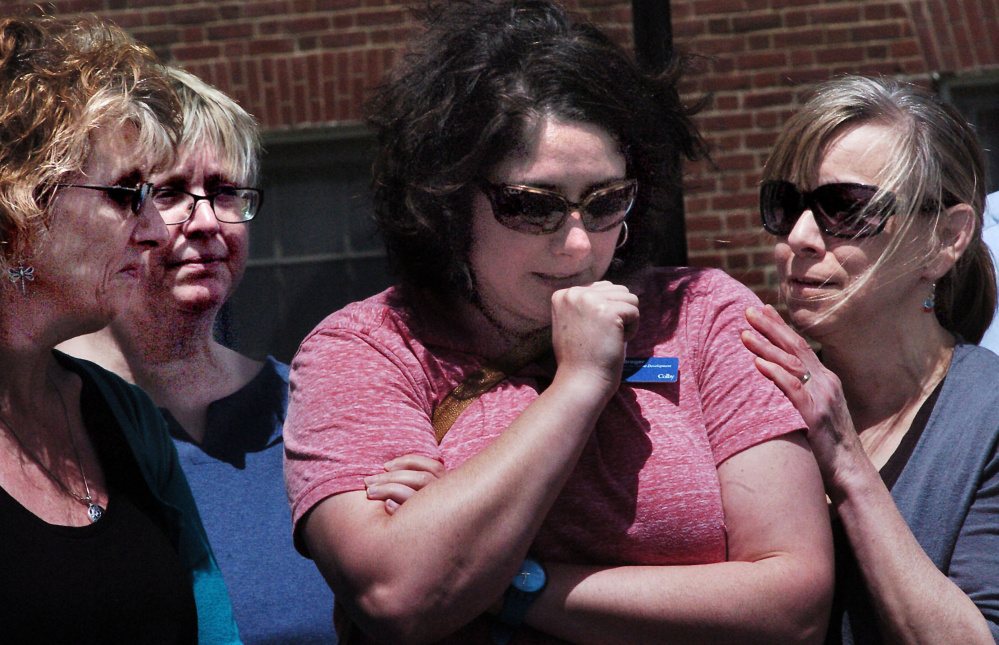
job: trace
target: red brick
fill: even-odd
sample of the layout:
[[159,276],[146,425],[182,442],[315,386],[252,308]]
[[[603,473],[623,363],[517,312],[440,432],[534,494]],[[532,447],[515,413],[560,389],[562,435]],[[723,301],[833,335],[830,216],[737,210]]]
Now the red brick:
[[285,38],[269,38],[265,39],[255,39],[249,46],[249,53],[252,55],[270,55],[286,53],[290,53],[294,51],[294,45],[293,41]]
[[898,38],[903,34],[900,25],[893,23],[883,23],[874,25],[855,27],[853,30],[853,41],[880,40],[888,40]]
[[253,24],[246,22],[241,23],[235,22],[225,22],[218,24],[207,26],[207,38],[213,41],[238,39],[245,40],[252,38],[254,34],[254,28]]
[[736,64],[740,70],[759,69],[785,66],[787,61],[786,53],[777,51],[778,52],[746,54],[737,57]]
[[405,13],[401,10],[385,10],[383,11],[370,11],[359,13],[356,18],[357,26],[376,26],[398,24],[404,21]]
[[840,47],[830,49],[823,52],[820,56],[820,60],[827,64],[832,64],[846,62],[858,62],[864,60],[864,50],[860,47]]
[[342,49],[360,46],[366,44],[368,40],[366,33],[358,31],[356,32],[333,32],[320,37],[320,46],[332,49]]
[[244,17],[249,18],[256,18],[278,16],[286,15],[289,11],[289,6],[287,0],[271,0],[267,1],[261,1],[244,4],[243,13]]
[[281,33],[290,33],[295,34],[326,31],[331,27],[331,21],[329,18],[322,16],[312,16],[282,21],[278,24]]
[[219,56],[221,52],[220,46],[213,44],[200,44],[198,45],[177,45],[171,49],[172,55],[179,61],[193,61],[214,58]]
[[779,14],[768,12],[753,14],[744,14],[733,16],[731,20],[733,32],[748,32],[766,30],[773,30],[781,27],[781,20]]
[[718,210],[743,210],[756,208],[758,204],[758,197],[750,194],[738,194],[736,195],[724,195],[714,198],[711,203],[713,209]]
[[746,3],[742,0],[693,0],[692,4],[694,13],[698,15],[729,14],[738,13],[746,9]]
[[813,47],[822,44],[826,41],[826,30],[821,28],[808,28],[783,31],[773,35],[774,46],[779,48],[802,47]]
[[211,7],[202,7],[189,9],[173,10],[169,12],[169,18],[172,23],[184,25],[202,25],[220,19],[220,14],[216,9]]
[[756,93],[745,96],[744,106],[751,109],[764,108],[780,105],[784,105],[791,101],[791,95],[785,91],[778,91],[774,92]]
[[857,4],[812,9],[810,12],[811,21],[815,24],[822,24],[829,25],[839,23],[854,23],[859,22],[861,15],[861,6]]

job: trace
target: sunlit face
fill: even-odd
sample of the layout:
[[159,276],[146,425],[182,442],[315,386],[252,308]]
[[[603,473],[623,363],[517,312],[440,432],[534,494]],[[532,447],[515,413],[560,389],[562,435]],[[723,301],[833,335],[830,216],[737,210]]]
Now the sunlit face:
[[[246,266],[249,248],[249,224],[219,222],[207,200],[200,200],[190,218],[185,223],[168,225],[170,237],[162,252],[152,255],[149,270],[149,294],[155,298],[167,298],[182,310],[198,313],[216,311],[228,298],[238,285]],[[169,170],[153,177],[156,187],[167,186],[198,195],[205,195],[221,188],[240,185],[233,176],[218,160],[215,150],[206,144],[191,150],[182,150],[177,164]]]
[[[781,292],[787,304],[790,317],[797,326],[815,335],[823,331],[862,321],[869,322],[889,316],[895,319],[919,311],[919,305],[929,292],[920,288],[918,276],[906,262],[916,251],[901,253],[877,270],[875,274],[830,315],[830,310],[867,274],[897,233],[900,222],[897,216],[890,218],[883,234],[855,240],[825,236],[817,225],[811,210],[805,210],[788,236],[778,238],[774,251]],[[877,186],[882,172],[892,160],[891,154],[896,134],[886,125],[864,124],[845,130],[831,142],[824,154],[813,188],[829,183],[848,182]]]
[[[33,266],[35,280],[26,285],[31,297],[52,297],[56,307],[64,307],[74,322],[70,335],[95,331],[106,325],[127,306],[142,277],[142,266],[149,251],[163,246],[167,237],[166,228],[149,198],[138,215],[132,211],[131,200],[117,201],[114,195],[92,189],[63,187],[58,189],[51,205],[51,223],[40,235],[30,261]],[[149,163],[136,152],[137,133],[132,125],[116,130],[100,130],[94,136],[91,155],[81,172],[66,178],[63,183],[96,186],[134,187],[146,181]]]
[[[620,226],[598,233],[590,233],[583,229],[579,212],[573,212],[559,230],[547,235],[528,234],[506,228],[495,219],[488,199],[480,190],[474,198],[469,260],[482,310],[496,324],[508,333],[523,334],[551,323],[551,296],[555,291],[572,286],[589,284],[603,277],[610,265],[620,233]],[[538,126],[535,140],[518,154],[513,155],[497,166],[488,177],[490,182],[536,186],[556,191],[575,203],[592,189],[626,177],[626,161],[613,137],[601,128],[590,124],[546,118]]]

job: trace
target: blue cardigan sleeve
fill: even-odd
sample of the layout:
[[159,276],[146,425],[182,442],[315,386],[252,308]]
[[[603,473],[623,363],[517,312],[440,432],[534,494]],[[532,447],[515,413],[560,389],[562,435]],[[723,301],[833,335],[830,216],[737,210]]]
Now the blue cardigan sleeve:
[[979,347],[958,343],[939,397],[918,444],[892,491],[895,502],[917,540],[937,567],[965,592],[978,607],[989,624],[994,639],[999,643],[999,490],[999,357]]
[[92,377],[109,404],[125,435],[151,491],[164,508],[182,563],[191,575],[198,614],[199,641],[200,645],[228,645],[241,643],[233,616],[229,595],[200,518],[194,499],[180,465],[176,449],[167,431],[164,419],[149,397],[143,391],[93,363],[62,355],[63,360],[74,362]]

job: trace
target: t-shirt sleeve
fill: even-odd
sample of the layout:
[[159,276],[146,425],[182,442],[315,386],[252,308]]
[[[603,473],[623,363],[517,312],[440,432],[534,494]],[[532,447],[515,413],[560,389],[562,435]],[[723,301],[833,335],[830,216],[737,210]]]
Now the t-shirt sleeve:
[[741,332],[750,328],[745,316],[747,307],[762,307],[760,300],[746,287],[721,272],[711,272],[711,279],[702,284],[691,308],[688,333],[700,336],[691,340],[691,346],[696,348],[695,364],[706,426],[716,463],[720,464],[733,455],[761,442],[804,428],[805,423],[793,406],[774,384],[759,372],[754,362],[754,356],[741,341]]
[[949,577],[972,599],[988,622],[993,637],[999,644],[999,575],[999,524],[996,520],[999,515],[999,456],[994,445],[991,457],[986,465],[970,508],[957,539],[948,572]]
[[363,477],[385,471],[382,464],[404,454],[419,454],[433,458],[440,458],[431,423],[431,392],[416,357],[397,348],[390,348],[366,335],[350,330],[315,330],[302,344],[292,364],[288,414],[284,429],[285,445],[285,475],[293,522],[297,528],[300,518],[321,500],[339,493],[364,489]]

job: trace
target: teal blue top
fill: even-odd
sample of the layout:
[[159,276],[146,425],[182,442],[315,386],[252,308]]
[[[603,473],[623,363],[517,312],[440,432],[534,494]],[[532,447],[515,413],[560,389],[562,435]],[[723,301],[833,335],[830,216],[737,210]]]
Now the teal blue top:
[[176,449],[167,431],[164,419],[152,401],[142,390],[95,364],[55,351],[56,358],[69,369],[91,379],[105,398],[128,441],[137,462],[152,493],[162,506],[176,543],[181,562],[191,575],[198,615],[199,643],[203,645],[228,645],[241,643],[233,616],[229,595],[200,518],[194,499],[180,465]]

